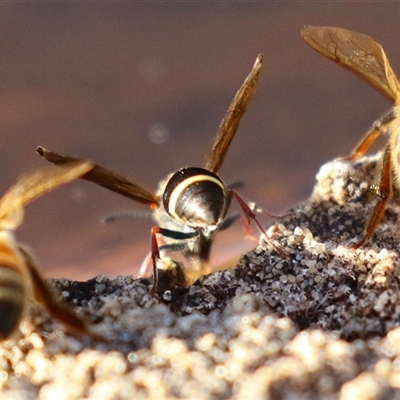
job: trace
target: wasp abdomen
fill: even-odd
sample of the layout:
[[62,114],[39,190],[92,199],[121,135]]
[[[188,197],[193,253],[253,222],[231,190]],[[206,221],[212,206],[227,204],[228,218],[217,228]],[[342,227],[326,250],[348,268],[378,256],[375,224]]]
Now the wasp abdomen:
[[163,196],[164,209],[172,216],[190,226],[195,227],[204,227],[216,225],[224,218],[226,210],[226,193],[224,184],[217,175],[203,168],[183,168],[174,174],[168,182],[165,188]]
[[23,283],[23,279],[19,271],[19,268],[13,264],[7,264],[1,259],[3,254],[1,254],[0,257],[0,340],[7,339],[15,329],[21,319],[24,307],[25,289]]

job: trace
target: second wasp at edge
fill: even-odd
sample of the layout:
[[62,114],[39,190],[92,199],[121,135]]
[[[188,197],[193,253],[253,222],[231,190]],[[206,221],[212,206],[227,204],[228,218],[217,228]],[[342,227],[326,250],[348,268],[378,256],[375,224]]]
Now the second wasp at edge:
[[365,154],[374,141],[383,133],[388,133],[388,139],[383,151],[383,157],[380,175],[379,186],[374,188],[378,198],[361,239],[351,247],[356,249],[364,245],[373,234],[383,217],[387,203],[393,194],[393,186],[400,187],[399,180],[400,169],[399,160],[400,149],[399,145],[400,125],[400,83],[392,69],[383,47],[371,37],[364,34],[337,27],[305,26],[301,32],[301,36],[306,43],[315,50],[329,59],[349,70],[360,77],[374,87],[395,104],[385,115],[374,123],[371,129],[366,132],[360,141],[348,156],[342,160],[355,161]]
[[[226,229],[239,218],[238,214],[227,215],[232,199],[236,200],[243,215],[246,226],[254,221],[262,236],[282,258],[288,256],[282,246],[274,242],[267,234],[254,213],[263,211],[245,201],[234,189],[234,185],[225,185],[218,174],[227,152],[241,120],[255,92],[257,82],[262,63],[262,56],[259,55],[246,79],[237,92],[220,124],[212,149],[206,160],[206,167],[185,167],[170,175],[160,183],[156,194],[108,169],[97,165],[90,171],[81,177],[150,207],[157,225],[151,229],[151,265],[153,272],[153,291],[156,290],[158,282],[157,261],[160,257],[160,251],[168,252],[175,251],[181,252],[190,264],[190,268],[184,273],[189,277],[188,281],[192,282],[201,275],[211,272],[209,261],[211,248],[216,232]],[[57,153],[40,146],[35,151],[50,162],[60,166],[66,166],[73,162],[82,160]],[[157,235],[161,235],[165,244],[159,245]],[[149,271],[142,268],[140,276],[147,276]]]
[[38,270],[33,256],[30,250],[15,239],[14,232],[23,221],[25,205],[36,198],[52,190],[77,178],[91,169],[92,165],[88,162],[69,163],[67,168],[58,170],[46,168],[27,173],[20,177],[15,185],[10,188],[0,199],[0,341],[12,339],[18,330],[20,323],[24,318],[33,299],[44,307],[49,313],[53,317],[63,324],[72,333],[100,338],[91,332],[84,321],[65,305],[57,301],[47,286]]

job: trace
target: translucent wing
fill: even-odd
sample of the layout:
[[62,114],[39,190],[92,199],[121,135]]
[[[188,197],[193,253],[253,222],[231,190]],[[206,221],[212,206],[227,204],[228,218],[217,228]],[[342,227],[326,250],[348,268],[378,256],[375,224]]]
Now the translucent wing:
[[[151,192],[145,189],[141,186],[132,182],[116,173],[110,170],[95,164],[93,164],[93,168],[87,173],[81,176],[81,178],[95,183],[110,190],[141,203],[149,206],[152,208],[158,207],[159,198]],[[60,154],[57,153],[39,146],[36,149],[37,153],[53,164],[65,167],[72,163],[83,160]]]
[[366,81],[378,90],[393,102],[397,103],[400,99],[400,84],[391,67],[387,57],[381,45],[373,40],[370,36],[340,28],[330,27],[305,26],[301,31],[301,36],[303,40],[315,50],[323,55],[348,69]]
[[80,177],[92,169],[93,165],[89,162],[79,162],[71,164],[69,168],[64,169],[44,168],[22,175],[14,186],[12,186],[0,200],[0,229],[14,229],[22,223],[23,215],[23,206],[37,197],[56,188],[57,187]]
[[258,55],[252,69],[243,84],[238,91],[232,101],[219,127],[213,147],[210,154],[207,158],[206,169],[215,173],[218,172],[224,160],[226,153],[235,134],[242,117],[255,92],[257,82],[263,59],[262,55]]

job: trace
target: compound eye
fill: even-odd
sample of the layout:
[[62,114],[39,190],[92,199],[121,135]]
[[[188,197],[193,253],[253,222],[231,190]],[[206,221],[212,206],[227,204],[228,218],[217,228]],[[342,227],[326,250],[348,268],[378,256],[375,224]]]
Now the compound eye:
[[172,176],[166,186],[163,197],[164,206],[168,213],[176,219],[192,227],[205,227],[219,224],[224,217],[226,206],[226,193],[224,185],[220,178],[215,174],[205,169],[199,168],[186,168],[180,170]]

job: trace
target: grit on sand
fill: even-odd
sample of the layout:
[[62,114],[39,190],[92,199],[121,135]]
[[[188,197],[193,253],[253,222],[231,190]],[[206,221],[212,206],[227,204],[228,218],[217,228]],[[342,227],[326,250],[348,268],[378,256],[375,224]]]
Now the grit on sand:
[[96,333],[109,339],[104,341],[69,335],[40,308],[33,305],[27,318],[21,325],[20,341],[10,341],[0,348],[0,399],[262,399],[383,399],[400,397],[400,270],[398,250],[400,235],[397,222],[400,209],[396,196],[388,205],[384,218],[371,240],[361,249],[352,250],[349,245],[359,238],[376,199],[369,188],[379,176],[379,156],[364,158],[353,164],[337,161],[324,165],[319,171],[314,192],[306,202],[293,208],[292,213],[269,228],[268,233],[290,253],[288,259],[282,258],[264,244],[243,256],[238,265],[203,277],[189,287],[161,288],[159,300],[149,293],[150,283],[147,279],[135,280],[128,276],[110,280],[102,275],[87,282],[73,282],[63,279],[49,282],[58,296],[65,299]]

